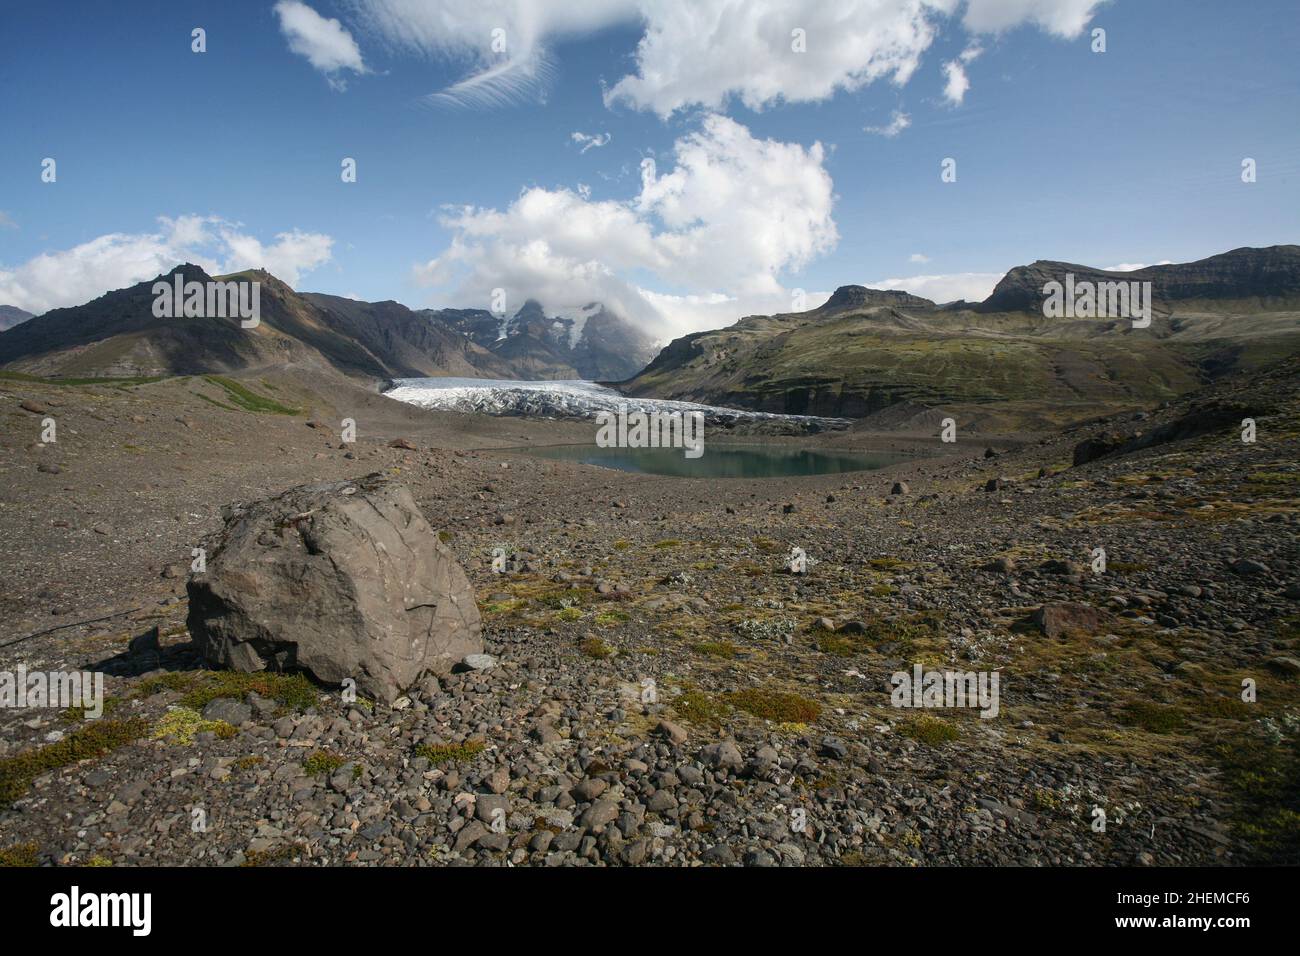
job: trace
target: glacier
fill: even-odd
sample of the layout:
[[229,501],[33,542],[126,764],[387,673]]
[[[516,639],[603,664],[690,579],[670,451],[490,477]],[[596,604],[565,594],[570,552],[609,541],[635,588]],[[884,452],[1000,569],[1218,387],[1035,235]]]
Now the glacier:
[[448,377],[396,378],[383,393],[386,397],[428,409],[521,417],[590,420],[602,411],[615,412],[622,406],[630,412],[703,412],[706,424],[728,428],[749,423],[765,423],[788,426],[807,433],[848,428],[853,422],[849,419],[759,412],[681,401],[626,396],[614,389],[585,380],[503,380]]

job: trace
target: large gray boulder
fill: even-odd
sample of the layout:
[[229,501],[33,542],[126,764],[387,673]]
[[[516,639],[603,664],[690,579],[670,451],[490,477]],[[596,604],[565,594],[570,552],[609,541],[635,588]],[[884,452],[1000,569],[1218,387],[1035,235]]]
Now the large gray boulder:
[[376,474],[363,479],[301,486],[274,497],[227,509],[225,528],[209,544],[205,571],[190,578],[187,626],[209,663],[242,671],[303,669],[329,685],[353,678],[360,692],[389,703],[425,673],[444,675],[467,654],[483,652],[480,619],[470,584],[457,562],[426,521],[405,486]]

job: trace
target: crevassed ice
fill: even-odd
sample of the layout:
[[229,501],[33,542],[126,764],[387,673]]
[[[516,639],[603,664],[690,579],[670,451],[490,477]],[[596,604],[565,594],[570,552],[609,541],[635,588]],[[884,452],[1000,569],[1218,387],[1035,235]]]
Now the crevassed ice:
[[690,402],[625,396],[616,390],[584,380],[555,380],[533,381],[434,377],[395,379],[391,388],[384,392],[387,397],[425,408],[449,411],[478,412],[490,414],[562,418],[590,418],[602,411],[616,412],[621,405],[629,411],[655,412],[703,412],[707,420],[720,421],[755,420],[779,420],[820,424],[824,427],[845,427],[851,422],[847,419],[756,412]]

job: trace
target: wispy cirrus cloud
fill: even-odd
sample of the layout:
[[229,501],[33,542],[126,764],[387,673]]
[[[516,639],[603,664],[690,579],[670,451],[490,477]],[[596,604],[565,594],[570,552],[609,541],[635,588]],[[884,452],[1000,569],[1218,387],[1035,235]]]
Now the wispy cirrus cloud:
[[612,137],[610,133],[598,134],[588,134],[578,131],[571,132],[571,141],[580,145],[580,153],[586,153],[589,149],[602,147],[606,145],[611,141]]
[[876,134],[889,138],[894,138],[911,125],[911,120],[908,114],[896,109],[892,114],[889,123],[882,126],[868,126],[864,128],[864,132]]

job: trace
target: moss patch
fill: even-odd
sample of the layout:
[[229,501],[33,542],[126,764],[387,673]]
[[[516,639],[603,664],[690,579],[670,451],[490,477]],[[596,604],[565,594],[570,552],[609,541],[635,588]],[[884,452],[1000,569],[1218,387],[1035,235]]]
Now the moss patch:
[[619,610],[601,611],[594,619],[596,625],[602,627],[614,627],[627,622],[631,619],[631,615],[627,612]]
[[225,697],[243,700],[251,692],[276,701],[284,707],[293,710],[305,710],[317,703],[319,691],[305,675],[269,672],[245,673],[230,671],[192,671],[165,673],[142,681],[135,690],[135,697],[144,698],[164,690],[182,692],[181,705],[200,712],[212,700]]
[[956,727],[941,719],[929,716],[921,716],[905,723],[899,727],[899,733],[932,747],[936,747],[959,738],[960,734]]
[[726,708],[722,706],[710,696],[695,688],[688,688],[671,701],[671,706],[679,717],[691,723],[702,726],[719,726],[726,713]]
[[341,755],[325,750],[316,750],[306,757],[303,762],[303,770],[310,775],[331,774],[345,763],[345,759]]
[[1236,738],[1215,748],[1214,754],[1220,766],[1223,781],[1234,799],[1233,829],[1251,848],[1252,862],[1275,865],[1300,863],[1300,735],[1279,743]]
[[604,641],[598,637],[593,636],[584,640],[580,647],[581,652],[586,656],[596,659],[606,659],[614,654],[614,649]]
[[730,642],[725,641],[698,642],[691,647],[695,652],[705,656],[723,659],[733,659],[737,654],[738,648]]
[[471,760],[485,749],[485,744],[481,741],[471,741],[460,744],[421,744],[415,748],[416,755],[425,757],[435,766],[451,762],[466,762]]
[[0,867],[34,867],[38,865],[38,845],[34,842],[16,844],[0,851]]
[[145,736],[149,730],[149,723],[141,717],[121,720],[101,720],[74,732],[59,741],[0,760],[0,806],[6,805],[22,796],[36,777],[83,760],[101,756]]
[[218,720],[205,720],[197,710],[182,706],[172,709],[155,724],[150,735],[154,739],[162,739],[180,745],[191,745],[197,734],[204,732],[212,732],[222,739],[229,739],[238,733],[237,728],[227,722]]
[[729,704],[758,718],[777,722],[806,724],[817,720],[821,712],[821,704],[796,694],[768,688],[749,688],[723,695],[723,699]]
[[241,383],[226,376],[204,376],[206,382],[219,386],[226,392],[227,400],[243,410],[258,413],[293,415],[300,414],[300,410],[283,404],[254,392]]
[[1128,726],[1135,726],[1152,733],[1165,734],[1175,732],[1184,728],[1185,720],[1183,712],[1177,707],[1145,701],[1131,701],[1120,712],[1120,722]]

